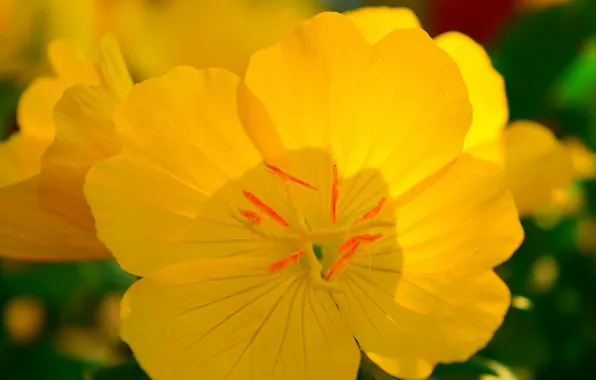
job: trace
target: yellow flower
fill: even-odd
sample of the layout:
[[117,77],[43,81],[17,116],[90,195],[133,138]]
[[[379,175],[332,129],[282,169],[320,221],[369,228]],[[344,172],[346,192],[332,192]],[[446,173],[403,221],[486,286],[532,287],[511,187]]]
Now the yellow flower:
[[[450,32],[439,36],[435,40],[438,46],[444,50],[455,60],[468,87],[470,101],[474,109],[473,122],[465,140],[464,151],[480,158],[485,159],[505,167],[508,184],[521,216],[533,216],[544,213],[555,205],[558,211],[561,207],[561,192],[570,188],[572,181],[579,178],[568,149],[544,126],[530,121],[519,121],[506,125],[509,119],[506,94],[503,78],[492,66],[490,59],[482,47],[461,33]],[[415,27],[418,23],[415,16],[407,10],[397,9],[368,8],[355,12],[359,16],[354,20],[380,33],[373,37],[378,40],[391,30],[407,27]],[[577,165],[590,165],[585,152],[582,158],[576,158]]]
[[60,39],[67,39],[80,48],[88,49],[107,32],[114,32],[118,31],[118,25],[111,20],[116,20],[117,11],[129,0],[2,0],[0,7],[0,74],[15,76],[19,80],[27,82],[36,75],[43,70],[42,56],[47,45],[52,41]]
[[300,21],[314,13],[315,9],[313,0],[287,0],[265,1],[243,0],[178,0],[151,4],[146,4],[138,1],[125,4],[121,17],[124,22],[121,26],[131,64],[141,76],[145,78],[163,74],[175,65],[191,65],[198,68],[213,67],[222,67],[240,74],[244,72],[250,56],[254,51],[272,44]]
[[394,374],[406,378],[425,378],[437,362],[464,361],[488,342],[509,307],[510,293],[492,268],[510,257],[524,235],[499,166],[461,152],[473,116],[466,87],[456,63],[420,29],[395,30],[376,42],[364,38],[377,33],[341,14],[323,13],[302,25],[276,45],[253,55],[243,80],[222,69],[195,70],[189,67],[177,67],[165,75],[136,85],[115,115],[116,127],[122,141],[122,153],[91,168],[84,190],[96,220],[99,235],[126,270],[143,277],[128,290],[122,304],[122,334],[149,375],[155,379],[305,379],[354,379],[360,358],[359,346]]
[[86,171],[93,162],[117,152],[118,148],[113,129],[111,114],[132,86],[115,39],[107,38],[102,41],[100,55],[96,62],[83,57],[72,45],[63,41],[53,43],[49,48],[49,54],[56,76],[37,78],[22,95],[19,106],[18,115],[21,130],[0,146],[2,167],[0,173],[0,255],[20,259],[45,260],[73,260],[108,257],[109,253],[96,237],[93,219],[83,195],[83,184]]

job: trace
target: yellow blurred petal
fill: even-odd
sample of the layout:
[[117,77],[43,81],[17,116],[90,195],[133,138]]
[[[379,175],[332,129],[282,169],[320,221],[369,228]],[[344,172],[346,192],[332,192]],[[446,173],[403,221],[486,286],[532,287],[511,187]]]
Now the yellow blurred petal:
[[[343,315],[347,320],[358,341],[365,350],[385,356],[413,359],[408,363],[401,363],[408,368],[421,368],[420,374],[402,373],[398,377],[424,377],[423,366],[419,366],[415,360],[435,364],[439,362],[463,361],[484,346],[501,323],[509,302],[509,293],[506,287],[490,269],[507,259],[521,243],[523,232],[512,200],[506,189],[501,170],[494,164],[465,155],[457,161],[444,176],[405,206],[396,216],[398,223],[396,233],[398,248],[393,250],[403,256],[403,263],[381,268],[391,251],[380,249],[379,253],[372,252],[369,268],[362,262],[346,271],[346,292],[333,294]],[[483,224],[488,220],[492,223],[490,230]]]
[[563,140],[562,143],[570,155],[577,178],[582,179],[594,178],[596,175],[596,155],[577,138]]
[[48,55],[58,80],[63,87],[63,90],[72,85],[77,84],[98,85],[101,80],[100,75],[94,62],[86,57],[83,49],[79,48],[71,42],[64,40],[59,40],[52,43],[48,48]]
[[58,215],[47,210],[40,202],[38,195],[39,179],[37,175],[27,180],[8,186],[0,188],[0,256],[8,257],[22,260],[49,261],[67,261],[106,258],[111,255],[105,248],[97,239],[94,232],[79,227],[70,223]]
[[55,128],[53,120],[53,113],[54,107],[63,94],[64,88],[56,78],[42,77],[32,82],[20,97],[17,113],[18,122],[21,133],[42,140],[48,141],[48,145],[53,140],[55,132]]
[[501,141],[501,137],[509,116],[504,82],[502,77],[493,67],[489,57],[484,48],[465,35],[455,32],[449,32],[435,38],[436,43],[444,50],[457,62],[467,86],[473,110],[473,122],[465,141],[464,150],[476,156],[499,164],[503,164]]
[[42,140],[19,133],[17,133],[7,140],[0,143],[0,186],[6,186],[26,179],[38,173],[41,166],[41,158],[48,145],[51,143],[51,140]]
[[258,2],[242,0],[178,0],[180,1],[146,3],[141,1],[131,2],[125,7],[123,30],[127,40],[133,67],[137,67],[145,78],[163,74],[173,67],[179,65],[190,65],[197,68],[221,67],[239,74],[244,73],[250,55],[256,51],[272,44],[289,31],[298,23],[315,12],[316,8],[315,2],[310,0],[282,0]]
[[[237,117],[236,92],[239,80],[236,76],[221,69],[212,69],[199,72],[193,68],[182,67],[173,70],[165,76],[147,81],[134,87],[118,113],[116,123],[122,139],[123,151],[121,155],[98,164],[87,176],[86,195],[93,210],[101,238],[108,244],[125,270],[140,274],[180,260],[207,254],[217,256],[258,248],[250,233],[230,217],[229,200],[242,197],[242,189],[234,188],[236,194],[223,202],[223,194],[214,199],[214,195],[230,182],[237,179],[263,160],[246,135]],[[122,239],[122,229],[127,230],[126,239]]]
[[521,215],[527,216],[549,205],[558,191],[566,189],[574,178],[574,170],[570,156],[563,146],[547,128],[539,124],[528,121],[519,121],[511,124],[505,131],[504,138],[507,181]]
[[112,38],[107,38],[102,41],[98,67],[102,75],[102,84],[98,86],[78,85],[68,89],[55,107],[56,138],[43,157],[43,164],[40,176],[41,180],[40,195],[42,200],[47,208],[62,215],[74,223],[93,231],[94,221],[83,192],[83,186],[87,172],[91,165],[97,161],[111,156],[119,152],[120,144],[115,131],[113,117],[115,110],[133,86],[120,52],[117,42]]
[[[315,147],[326,148],[330,146],[341,176],[351,176],[363,168],[379,168],[389,185],[391,196],[400,195],[450,162],[459,154],[471,120],[471,111],[464,83],[454,62],[420,29],[404,29],[395,31],[375,45],[368,45],[349,18],[340,14],[322,13],[305,23],[280,43],[253,56],[246,75],[248,89],[262,102],[245,102],[244,120],[248,133],[259,147],[265,146],[277,153],[281,149],[270,146],[270,141],[276,141],[289,151]],[[261,151],[267,158],[271,152]]]
[[369,44],[375,44],[390,33],[397,29],[420,28],[420,22],[412,10],[408,8],[372,7],[364,7],[353,11],[349,11],[344,13],[355,24]]
[[186,379],[207,378],[215,380],[248,378],[255,379],[350,379],[355,378],[360,358],[358,347],[343,322],[330,296],[326,291],[313,289],[302,274],[289,275],[272,274],[267,271],[267,262],[246,261],[239,259],[188,262],[166,268],[135,283],[127,292],[130,313],[122,321],[122,337],[128,343],[148,374],[155,379]]

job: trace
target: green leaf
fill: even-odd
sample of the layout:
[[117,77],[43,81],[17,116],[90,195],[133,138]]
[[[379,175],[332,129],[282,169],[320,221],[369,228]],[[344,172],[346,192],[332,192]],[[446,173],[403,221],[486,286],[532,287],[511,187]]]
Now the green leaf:
[[582,4],[572,3],[546,8],[534,13],[530,13],[520,17],[504,36],[493,53],[493,61],[496,68],[505,78],[512,120],[521,119],[528,119],[539,120],[548,113],[554,97],[552,91],[555,83],[574,60],[589,34],[588,22]]

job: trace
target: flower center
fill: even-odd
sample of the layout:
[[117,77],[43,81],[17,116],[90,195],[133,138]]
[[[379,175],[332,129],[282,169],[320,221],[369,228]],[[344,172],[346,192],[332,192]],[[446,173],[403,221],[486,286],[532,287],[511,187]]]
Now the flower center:
[[[316,286],[338,290],[332,284],[344,270],[355,256],[383,238],[383,233],[378,231],[380,227],[393,227],[394,222],[381,219],[379,216],[388,198],[382,197],[375,206],[355,218],[348,224],[338,225],[338,207],[340,196],[340,180],[337,165],[333,165],[332,173],[329,210],[331,223],[331,228],[319,228],[311,230],[298,203],[294,186],[300,186],[311,191],[320,192],[317,187],[276,166],[266,163],[266,168],[279,179],[283,189],[286,193],[286,200],[294,215],[293,219],[283,215],[266,203],[254,193],[245,189],[243,191],[244,196],[256,210],[241,209],[235,219],[255,233],[268,240],[286,244],[297,248],[279,260],[272,263],[269,267],[269,272],[278,272],[297,264],[304,264]],[[263,228],[263,218],[268,218],[282,228],[282,233],[277,234],[268,229]]]

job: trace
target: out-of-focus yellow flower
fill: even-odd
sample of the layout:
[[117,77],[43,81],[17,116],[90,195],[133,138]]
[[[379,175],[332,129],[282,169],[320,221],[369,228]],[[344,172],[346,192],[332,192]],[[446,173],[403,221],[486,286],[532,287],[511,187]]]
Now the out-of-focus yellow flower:
[[114,117],[123,146],[120,154],[97,164],[88,174],[85,191],[97,223],[99,235],[126,270],[144,277],[133,285],[122,300],[122,334],[149,375],[155,379],[236,378],[355,379],[360,356],[355,339],[368,354],[391,373],[404,378],[426,378],[438,362],[464,361],[486,344],[500,324],[511,300],[508,288],[491,269],[508,258],[521,242],[523,233],[500,167],[461,152],[473,118],[468,93],[456,63],[419,28],[393,30],[380,40],[377,25],[368,17],[323,13],[301,25],[279,43],[252,56],[244,79],[222,69],[175,68],[165,75],[136,85]]
[[[535,216],[539,214],[552,214],[552,210],[556,209],[557,216],[564,209],[573,207],[572,194],[567,192],[574,179],[580,178],[579,170],[594,170],[591,153],[581,149],[576,142],[566,147],[545,127],[534,122],[519,121],[506,126],[509,118],[506,94],[503,78],[493,67],[489,57],[483,48],[466,36],[459,33],[449,32],[435,38],[436,43],[456,61],[468,88],[470,101],[474,109],[473,122],[465,140],[464,151],[505,167],[509,186],[521,216]],[[400,15],[391,17],[382,15],[374,29],[379,31],[416,26],[417,21],[411,12],[400,10]],[[374,13],[387,13],[387,9],[383,10],[372,8],[364,11],[370,14],[366,17],[359,16],[358,23],[367,18],[370,25],[375,18]],[[380,33],[374,37],[379,40],[384,34]],[[413,19],[408,21],[406,15]]]
[[120,19],[118,15],[119,10],[125,3],[132,2],[137,0],[1,0],[0,5],[0,75],[10,75],[14,78],[24,81],[28,81],[42,70],[44,66],[42,57],[48,44],[55,40],[66,39],[81,49],[90,49],[106,32],[117,32],[119,28],[116,22]]
[[119,148],[113,132],[112,114],[118,104],[132,86],[115,39],[108,37],[102,41],[99,57],[96,61],[86,59],[71,45],[65,42],[54,42],[49,49],[50,60],[54,67],[55,77],[45,77],[35,80],[24,93],[20,101],[18,116],[21,130],[8,141],[0,145],[2,167],[0,173],[0,255],[20,259],[45,260],[73,260],[108,257],[109,253],[96,237],[93,219],[84,197],[82,188],[86,171],[93,162],[116,152]]
[[21,344],[26,344],[30,343],[37,338],[42,331],[45,324],[45,311],[43,303],[39,299],[28,297],[18,297],[10,300],[4,307],[3,313],[4,329],[8,335],[8,339],[14,343]]
[[127,42],[126,49],[130,54],[128,58],[133,68],[137,70],[139,75],[145,78],[163,74],[175,65],[191,65],[198,68],[213,67],[222,67],[240,74],[244,72],[250,55],[258,49],[271,45],[302,20],[314,14],[316,10],[312,0],[277,0],[273,1],[235,0],[173,0],[148,4],[142,1],[130,2],[126,10],[122,11],[122,32]]

